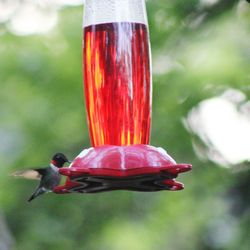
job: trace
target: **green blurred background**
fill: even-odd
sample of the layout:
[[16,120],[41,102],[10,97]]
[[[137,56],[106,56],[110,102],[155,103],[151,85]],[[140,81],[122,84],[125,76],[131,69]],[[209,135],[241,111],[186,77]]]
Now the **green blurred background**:
[[51,250],[76,249],[99,250],[223,250],[250,250],[250,100],[250,4],[243,0],[148,0],[147,5],[152,49],[153,69],[153,114],[151,144],[165,148],[178,162],[193,163],[193,171],[183,175],[177,179],[185,183],[185,190],[178,192],[143,193],[120,191],[90,195],[60,195],[50,194],[40,197],[30,204],[25,202],[37,184],[31,181],[13,179],[9,175],[13,171],[27,167],[45,165],[55,152],[63,152],[72,159],[83,149],[90,146],[83,99],[81,54],[82,40],[82,7],[79,0],[30,1],[26,0],[0,0],[0,192],[0,250],[14,249],[19,250]]

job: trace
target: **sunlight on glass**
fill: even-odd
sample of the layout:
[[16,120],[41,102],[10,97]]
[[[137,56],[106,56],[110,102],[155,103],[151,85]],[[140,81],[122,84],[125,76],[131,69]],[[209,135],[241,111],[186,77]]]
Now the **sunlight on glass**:
[[[192,132],[199,136],[202,141],[206,144],[210,153],[207,155],[210,159],[219,163],[237,164],[246,161],[250,161],[250,117],[248,113],[241,109],[241,107],[246,107],[246,102],[242,102],[245,97],[242,92],[229,90],[231,92],[226,92],[221,96],[208,99],[203,101],[190,111],[187,118],[187,123]],[[217,157],[211,152],[216,152],[220,154],[221,158]]]

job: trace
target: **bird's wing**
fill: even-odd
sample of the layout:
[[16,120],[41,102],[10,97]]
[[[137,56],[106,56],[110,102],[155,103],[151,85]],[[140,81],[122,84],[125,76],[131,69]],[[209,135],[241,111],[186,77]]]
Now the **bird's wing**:
[[16,177],[20,177],[33,180],[41,180],[42,176],[46,173],[46,168],[41,168],[37,169],[34,169],[20,170],[13,173],[11,175]]

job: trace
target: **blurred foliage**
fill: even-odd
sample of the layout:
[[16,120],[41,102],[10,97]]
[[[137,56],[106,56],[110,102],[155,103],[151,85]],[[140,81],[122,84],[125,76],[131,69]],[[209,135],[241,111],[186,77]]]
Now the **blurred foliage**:
[[0,161],[0,208],[4,214],[15,240],[15,249],[20,250],[84,249],[91,250],[126,250],[130,249],[143,250],[192,250],[196,249],[203,250],[248,250],[250,245],[250,218],[249,205],[250,171],[233,173],[230,169],[221,168],[211,161],[203,161],[196,156],[192,146],[192,135],[184,128],[183,121],[189,110],[202,100],[214,96],[228,88],[240,89],[249,99],[250,95],[249,83],[250,79],[250,7],[246,1],[226,0],[211,1],[185,0],[148,0],[147,4],[152,48],[154,77],[153,118],[151,141],[152,145],[163,146],[179,162],[189,162],[193,164],[193,171],[180,177],[186,186],[185,190],[178,192],[141,193],[120,191],[90,195],[67,195],[63,196],[51,194],[39,198],[29,205],[26,201],[34,187],[35,183],[10,178],[8,174],[17,169],[30,166],[45,165],[54,152],[61,151],[73,159],[84,147],[90,147],[83,100],[81,55],[82,39],[82,7],[65,8],[60,11],[60,22],[54,30],[46,35],[16,36],[7,31],[0,34],[0,121]]

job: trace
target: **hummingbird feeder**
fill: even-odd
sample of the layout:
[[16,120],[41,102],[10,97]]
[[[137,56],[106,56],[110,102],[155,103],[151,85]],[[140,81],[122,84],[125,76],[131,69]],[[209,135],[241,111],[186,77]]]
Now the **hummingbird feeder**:
[[174,180],[178,175],[191,169],[191,164],[177,164],[173,158],[169,156],[164,149],[149,145],[151,121],[152,93],[151,62],[151,56],[145,0],[86,0],[84,11],[83,46],[83,56],[84,90],[90,138],[93,147],[83,150],[74,160],[69,167],[64,167],[59,170],[61,174],[67,176],[66,183],[62,186],[57,186],[53,191],[61,194],[74,192],[83,193],[92,193],[115,190],[149,191],[170,190],[183,190],[183,184]]

